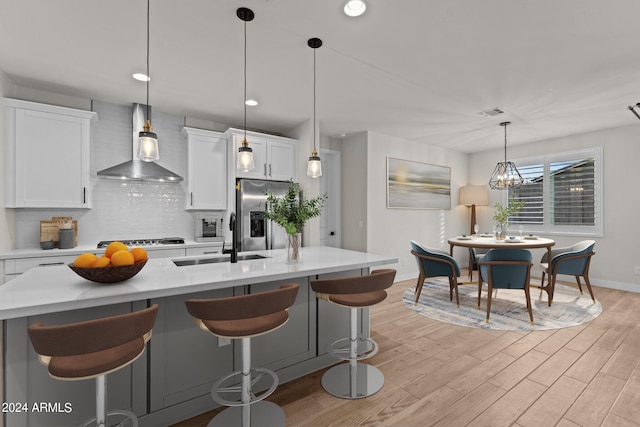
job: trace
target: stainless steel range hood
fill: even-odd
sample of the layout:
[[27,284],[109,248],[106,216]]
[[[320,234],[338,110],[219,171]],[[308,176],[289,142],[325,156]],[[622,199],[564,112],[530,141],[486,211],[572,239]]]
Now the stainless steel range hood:
[[172,183],[183,181],[182,177],[153,162],[145,162],[137,159],[138,136],[143,127],[146,120],[146,106],[139,104],[133,104],[133,115],[132,122],[133,126],[132,139],[132,160],[117,165],[97,172],[98,177],[106,179],[111,179],[133,181],[163,182]]

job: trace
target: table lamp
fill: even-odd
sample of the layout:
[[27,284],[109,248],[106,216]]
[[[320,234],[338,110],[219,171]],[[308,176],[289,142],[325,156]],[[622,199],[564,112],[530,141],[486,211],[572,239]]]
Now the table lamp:
[[476,212],[475,207],[478,206],[488,205],[488,192],[485,185],[468,185],[460,188],[459,193],[459,204],[469,206],[471,207],[471,211],[470,234],[474,234],[474,226],[476,223]]

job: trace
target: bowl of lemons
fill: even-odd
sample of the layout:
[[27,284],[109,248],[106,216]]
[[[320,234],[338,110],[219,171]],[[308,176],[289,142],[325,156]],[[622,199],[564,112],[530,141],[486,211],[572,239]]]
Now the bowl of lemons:
[[129,249],[124,243],[117,241],[109,244],[102,256],[98,256],[92,253],[83,253],[76,258],[73,263],[68,265],[75,273],[84,278],[91,281],[101,283],[111,283],[120,282],[129,279],[137,274],[143,268],[147,261],[147,251],[143,248],[137,247]]

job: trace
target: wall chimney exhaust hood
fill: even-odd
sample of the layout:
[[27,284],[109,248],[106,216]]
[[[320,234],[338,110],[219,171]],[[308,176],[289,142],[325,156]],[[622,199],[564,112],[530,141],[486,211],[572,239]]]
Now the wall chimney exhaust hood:
[[120,164],[97,172],[99,178],[129,181],[159,182],[174,183],[183,181],[182,177],[155,163],[142,161],[137,158],[137,148],[139,131],[142,131],[146,120],[146,106],[137,103],[133,105],[133,115],[132,122],[133,126],[132,139],[132,160]]

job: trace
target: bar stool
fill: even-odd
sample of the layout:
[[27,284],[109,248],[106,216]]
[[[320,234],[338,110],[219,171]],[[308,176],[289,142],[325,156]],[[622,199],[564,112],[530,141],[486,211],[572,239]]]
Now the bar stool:
[[130,364],[144,353],[146,343],[150,340],[159,305],[154,304],[149,308],[132,313],[63,325],[47,326],[40,323],[28,326],[29,337],[41,363],[48,367],[49,375],[56,379],[68,381],[96,378],[96,417],[80,425],[85,427],[95,422],[96,427],[105,427],[109,416],[122,416],[127,417],[117,426],[123,426],[129,420],[134,427],[138,426],[138,419],[132,412],[124,410],[107,411],[107,399],[106,376]]
[[[251,368],[251,353],[250,338],[270,332],[284,325],[289,317],[287,310],[295,301],[299,286],[295,284],[282,284],[279,289],[239,296],[213,299],[191,299],[185,301],[186,308],[200,328],[218,337],[241,340],[241,370],[226,375],[214,383],[211,394],[215,402],[228,407],[213,418],[207,426],[237,426],[250,427],[252,418],[258,420],[261,426],[285,426],[285,414],[280,406],[264,400],[274,392],[278,384],[278,377],[275,372],[264,368]],[[251,388],[266,375],[272,379],[272,385],[260,395],[256,395]],[[240,374],[240,381],[232,381],[230,386],[222,386],[225,382],[238,376]],[[226,398],[222,395],[235,395],[235,399]]]
[[[392,285],[397,271],[393,269],[374,270],[370,275],[364,276],[335,279],[324,279],[311,281],[311,287],[316,293],[317,298],[339,305],[350,308],[350,337],[338,339],[330,345],[328,353],[341,360],[347,360],[348,363],[339,364],[329,369],[322,377],[323,388],[329,393],[337,397],[347,399],[355,399],[367,397],[374,394],[381,389],[384,383],[384,375],[379,369],[373,366],[358,362],[374,356],[378,351],[378,344],[370,337],[358,338],[357,321],[358,309],[369,307],[383,301],[387,296],[386,289]],[[368,347],[361,352],[358,348],[363,345]],[[346,341],[350,342],[348,348],[343,347]]]

